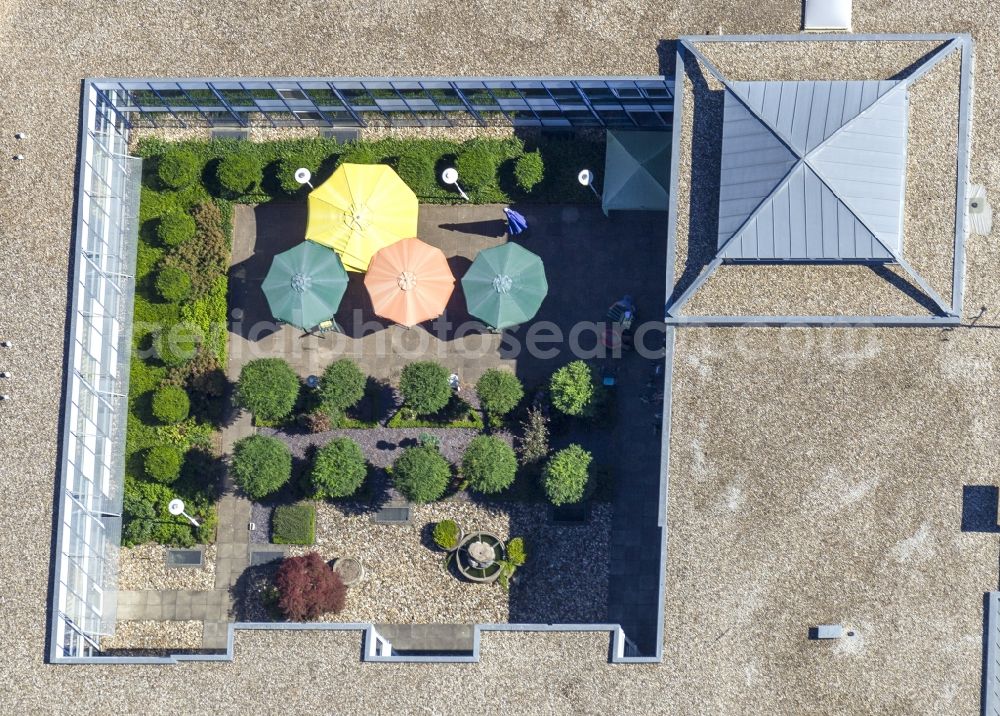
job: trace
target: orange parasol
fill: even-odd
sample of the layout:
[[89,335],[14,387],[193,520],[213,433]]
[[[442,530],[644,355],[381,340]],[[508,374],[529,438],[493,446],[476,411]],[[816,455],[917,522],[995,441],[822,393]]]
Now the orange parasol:
[[364,281],[376,314],[407,327],[435,318],[442,314],[452,293],[455,281],[442,251],[415,238],[400,240],[376,252],[369,265]]

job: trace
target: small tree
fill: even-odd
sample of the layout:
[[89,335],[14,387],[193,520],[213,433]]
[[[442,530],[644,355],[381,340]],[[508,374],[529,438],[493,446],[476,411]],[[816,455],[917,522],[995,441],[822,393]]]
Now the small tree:
[[583,414],[590,407],[594,394],[594,382],[591,369],[584,361],[576,360],[557,370],[552,376],[550,382],[550,392],[553,406],[565,414],[575,416]]
[[319,393],[322,409],[333,418],[338,418],[348,409],[354,406],[364,397],[367,378],[354,362],[347,358],[342,358],[327,366],[320,380]]
[[242,368],[235,395],[238,404],[252,413],[255,417],[268,422],[278,421],[286,417],[293,409],[297,400],[300,388],[299,378],[286,361],[280,358],[263,358],[250,361]]
[[176,386],[166,385],[156,390],[152,399],[152,412],[155,418],[165,424],[176,424],[187,418],[190,410],[190,400],[186,391]]
[[183,460],[183,454],[180,449],[172,445],[162,444],[150,448],[145,455],[144,464],[146,475],[153,480],[166,484],[173,483],[179,477]]
[[253,435],[238,440],[234,446],[231,467],[235,481],[252,500],[259,500],[278,491],[291,478],[292,458],[289,448],[280,440],[271,436]]
[[326,613],[339,613],[345,605],[347,588],[340,577],[323,559],[317,552],[311,552],[299,557],[288,557],[282,560],[275,579],[275,584],[279,592],[278,606],[286,618],[292,621],[302,621],[314,619]]
[[217,178],[221,186],[230,193],[238,195],[246,192],[260,184],[263,178],[260,164],[254,156],[240,152],[235,152],[224,157],[219,163],[217,170]]
[[521,423],[522,435],[519,444],[519,453],[522,464],[529,465],[536,463],[545,458],[549,452],[549,442],[548,419],[542,411],[536,408],[532,408],[528,410],[525,420]]
[[525,192],[530,192],[535,186],[541,182],[544,177],[544,164],[540,152],[536,151],[523,153],[515,162],[514,176],[519,188]]
[[170,189],[180,189],[188,187],[198,181],[202,166],[201,161],[194,153],[187,149],[171,148],[160,158],[157,173],[160,181]]
[[367,465],[360,446],[349,438],[343,437],[334,439],[317,450],[310,475],[317,499],[347,497],[357,492],[367,476]]
[[182,269],[171,266],[165,266],[158,271],[155,281],[155,287],[159,295],[165,300],[171,302],[180,302],[189,297],[191,290],[191,280],[189,275]]
[[436,413],[444,408],[451,399],[452,393],[447,370],[441,365],[433,361],[419,361],[406,365],[401,374],[400,389],[406,406],[419,415],[428,415]]
[[503,370],[489,369],[483,373],[476,385],[476,390],[482,405],[491,419],[499,419],[511,412],[524,397],[524,390],[520,380],[512,373]]
[[458,547],[460,532],[457,522],[447,519],[436,523],[433,529],[433,539],[436,545],[442,549],[449,551],[453,550]]
[[405,449],[393,465],[392,472],[393,481],[398,490],[411,501],[419,503],[431,502],[443,496],[451,480],[451,467],[447,460],[434,448],[418,446]]
[[487,494],[497,493],[509,487],[515,479],[517,468],[517,461],[514,451],[506,442],[495,436],[480,435],[472,439],[464,454],[461,465],[462,475],[474,490]]
[[544,487],[547,497],[553,505],[578,503],[584,498],[590,481],[590,466],[593,456],[577,444],[572,444],[566,448],[555,453],[546,465],[542,473]]
[[465,144],[456,161],[456,166],[461,182],[474,189],[482,189],[495,183],[499,162],[499,158],[489,144],[473,140]]

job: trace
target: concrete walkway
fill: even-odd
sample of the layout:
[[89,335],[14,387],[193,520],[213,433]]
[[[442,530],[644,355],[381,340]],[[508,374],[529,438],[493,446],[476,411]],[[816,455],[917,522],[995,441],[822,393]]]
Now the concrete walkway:
[[[204,621],[202,649],[225,649],[227,630],[234,599],[232,590],[245,569],[249,566],[249,540],[250,502],[236,494],[231,478],[227,473],[218,510],[216,573],[214,589],[207,591],[183,590],[156,590],[122,591],[118,593],[117,618],[121,620],[166,621]],[[254,431],[249,414],[241,414],[231,425],[222,431],[222,443],[224,454],[229,458],[234,442]]]

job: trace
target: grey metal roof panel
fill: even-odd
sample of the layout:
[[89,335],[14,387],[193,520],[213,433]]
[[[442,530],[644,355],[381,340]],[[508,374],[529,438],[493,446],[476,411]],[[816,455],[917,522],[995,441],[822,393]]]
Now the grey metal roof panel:
[[874,80],[870,81],[749,81],[731,83],[731,88],[756,115],[776,131],[783,141],[801,155],[811,151],[883,96],[900,82],[893,80]]
[[718,238],[720,246],[738,230],[752,213],[782,180],[798,159],[770,129],[760,122],[735,96],[728,92],[724,95],[723,150],[721,165]]
[[905,187],[907,102],[905,90],[893,91],[897,81],[817,81],[809,82],[736,82],[725,94],[718,237],[721,258],[745,260],[892,260],[901,247],[903,191]]
[[906,162],[908,95],[902,88],[887,95],[856,117],[808,157],[807,161],[840,198],[884,244],[897,252],[901,251]]
[[893,256],[855,214],[806,163],[800,163],[747,220],[719,253],[722,258],[740,260],[892,260]]

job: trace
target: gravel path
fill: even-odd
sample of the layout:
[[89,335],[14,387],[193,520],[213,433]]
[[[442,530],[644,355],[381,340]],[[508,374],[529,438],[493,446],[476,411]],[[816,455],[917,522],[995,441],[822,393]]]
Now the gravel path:
[[204,547],[203,563],[202,567],[167,568],[166,563],[167,547],[155,544],[147,544],[121,550],[119,561],[118,588],[123,591],[140,590],[191,590],[206,591],[214,588],[215,576],[216,548],[213,544]]
[[[544,505],[486,505],[474,502],[448,501],[413,508],[413,525],[377,525],[369,517],[325,502],[317,505],[317,545],[291,548],[289,554],[297,555],[316,550],[328,560],[349,556],[359,558],[367,571],[364,580],[350,589],[346,608],[340,614],[324,616],[320,621],[392,623],[599,622],[605,620],[608,576],[608,542],[611,520],[611,506],[595,505],[587,526],[557,527],[548,523],[548,508]],[[509,595],[498,585],[467,583],[443,569],[444,553],[433,546],[430,534],[434,522],[447,518],[456,520],[466,532],[486,529],[505,541],[517,535],[526,539],[529,562],[517,573]],[[257,596],[274,570],[265,568],[250,578],[249,593],[241,619],[269,619]]]
[[[338,437],[348,437],[359,444],[367,460],[376,467],[383,468],[390,466],[405,448],[417,445],[420,437],[427,434],[437,437],[440,442],[439,448],[444,457],[453,463],[458,463],[469,443],[480,432],[473,429],[443,428],[402,428],[392,429],[384,427],[368,429],[339,429],[315,434],[293,433],[263,428],[259,429],[259,433],[278,437],[289,445],[294,458],[305,460],[311,448],[321,446]],[[497,433],[509,443],[514,439],[508,432]]]

